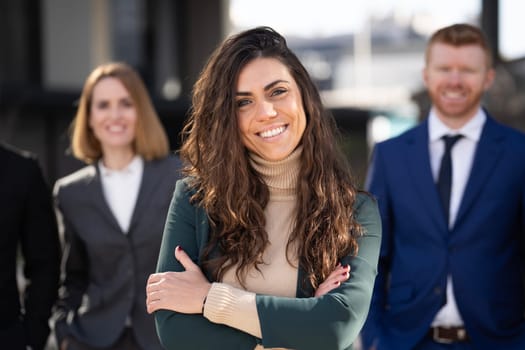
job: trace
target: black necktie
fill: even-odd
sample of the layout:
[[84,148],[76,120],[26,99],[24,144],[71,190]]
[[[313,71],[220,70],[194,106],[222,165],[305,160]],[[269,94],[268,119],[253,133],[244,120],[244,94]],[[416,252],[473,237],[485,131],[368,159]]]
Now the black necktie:
[[437,186],[443,207],[446,219],[447,226],[449,222],[449,213],[450,197],[452,181],[452,172],[451,149],[459,139],[463,137],[463,135],[446,135],[442,137],[445,144],[445,148],[441,162],[438,179]]

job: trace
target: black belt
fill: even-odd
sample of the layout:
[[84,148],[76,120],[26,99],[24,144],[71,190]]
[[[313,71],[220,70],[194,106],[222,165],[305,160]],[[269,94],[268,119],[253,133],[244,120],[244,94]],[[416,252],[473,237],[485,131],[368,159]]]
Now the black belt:
[[447,344],[458,342],[465,342],[469,340],[469,338],[465,328],[463,327],[443,327],[439,326],[430,328],[428,335],[433,340],[438,343],[442,343]]

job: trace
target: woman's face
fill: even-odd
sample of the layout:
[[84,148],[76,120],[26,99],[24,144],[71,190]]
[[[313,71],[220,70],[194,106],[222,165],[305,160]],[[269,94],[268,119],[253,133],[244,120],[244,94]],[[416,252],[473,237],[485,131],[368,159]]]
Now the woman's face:
[[306,119],[301,96],[298,86],[285,65],[275,58],[256,58],[247,64],[240,72],[236,88],[236,96],[237,116],[243,144],[252,152],[269,161],[279,161],[291,154],[299,144],[306,127]]
[[119,150],[133,151],[133,142],[135,137],[135,133],[137,114],[133,101],[127,90],[118,78],[106,77],[97,82],[92,92],[91,109],[89,120],[89,125],[92,129],[95,136],[101,144],[103,152],[120,149]]

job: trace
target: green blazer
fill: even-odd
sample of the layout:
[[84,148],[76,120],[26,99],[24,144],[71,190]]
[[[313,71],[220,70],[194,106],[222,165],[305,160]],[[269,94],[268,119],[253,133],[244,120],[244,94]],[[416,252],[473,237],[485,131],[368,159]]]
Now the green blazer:
[[[320,350],[350,349],[361,329],[368,313],[377,267],[381,238],[381,228],[379,212],[375,200],[364,194],[359,194],[354,209],[357,220],[365,228],[365,234],[358,239],[359,249],[357,256],[346,256],[340,263],[351,265],[350,278],[339,287],[319,298],[313,297],[312,288],[305,290],[301,288],[303,271],[299,271],[297,298],[292,298],[257,294],[256,302],[262,334],[262,339],[224,325],[212,323],[200,314],[185,314],[164,310],[160,310],[155,313],[157,331],[162,344],[167,350],[232,349],[253,350],[258,343],[267,348],[279,347],[302,350]],[[209,238],[209,228],[207,215],[203,208],[191,204],[189,199],[192,193],[188,188],[187,179],[178,180],[167,218],[156,272],[175,271],[183,271],[183,267],[174,257],[174,250],[177,245],[181,246],[196,263],[200,265],[199,257]]]

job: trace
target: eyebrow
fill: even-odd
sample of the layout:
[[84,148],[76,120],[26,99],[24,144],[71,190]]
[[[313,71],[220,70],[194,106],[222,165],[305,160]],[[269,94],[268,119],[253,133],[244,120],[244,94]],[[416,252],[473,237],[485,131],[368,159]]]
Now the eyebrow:
[[[286,80],[278,79],[264,86],[264,91],[268,91],[270,89],[274,86],[280,83],[287,83],[289,84],[290,82]],[[240,92],[236,92],[236,96],[248,96],[252,93],[239,91]]]
[[[133,100],[133,99],[130,94],[122,96],[117,97],[118,102],[119,101],[124,100]],[[108,101],[112,99],[112,98],[105,96],[99,97],[101,98],[96,99],[92,97],[92,100],[95,101],[95,100],[100,101]]]

